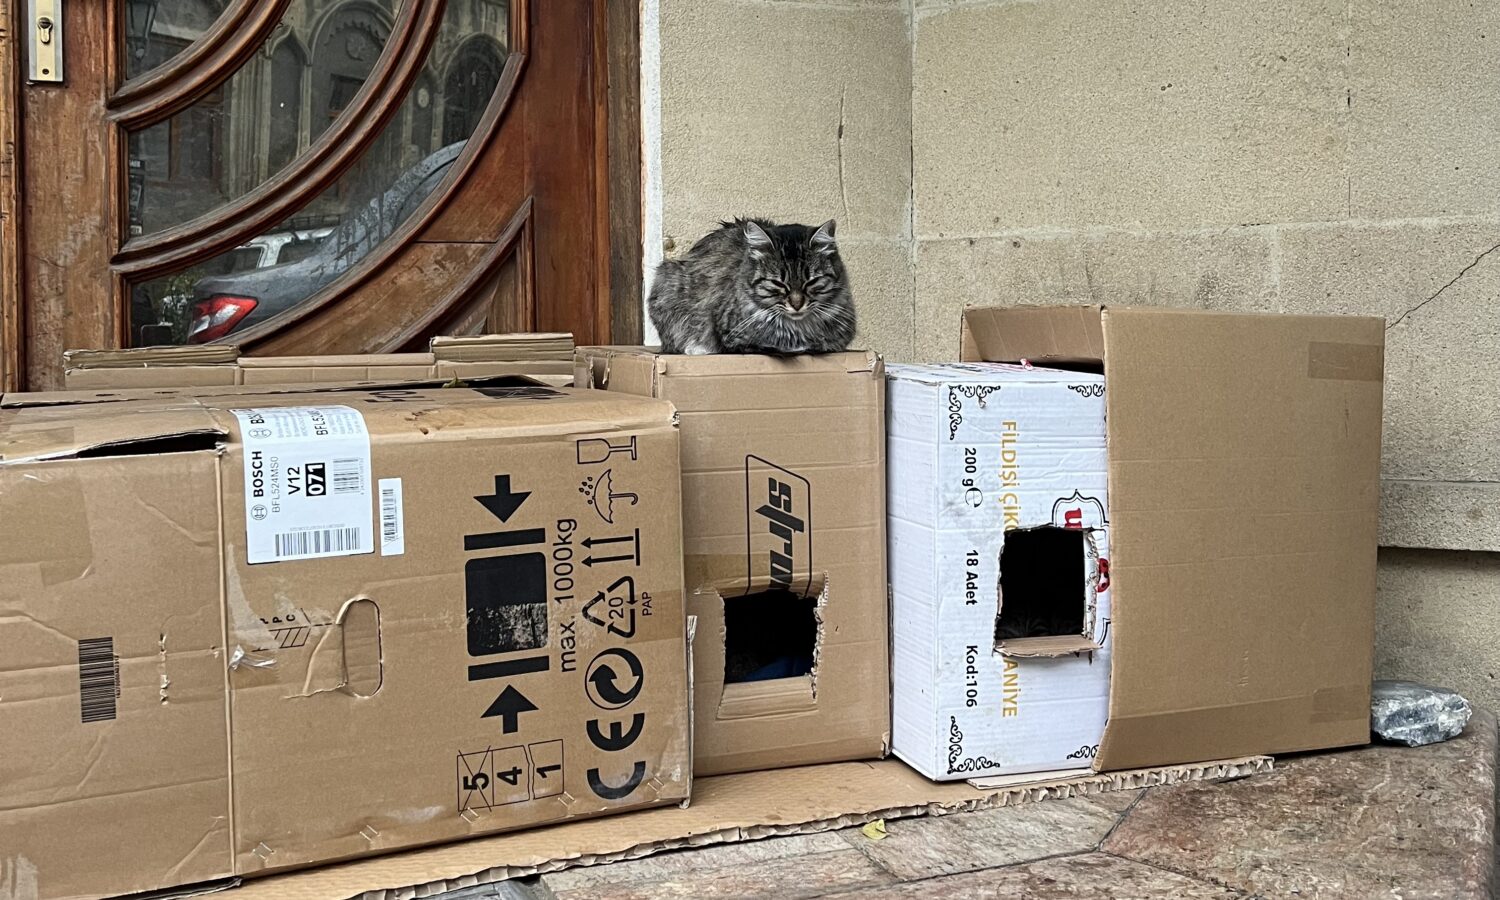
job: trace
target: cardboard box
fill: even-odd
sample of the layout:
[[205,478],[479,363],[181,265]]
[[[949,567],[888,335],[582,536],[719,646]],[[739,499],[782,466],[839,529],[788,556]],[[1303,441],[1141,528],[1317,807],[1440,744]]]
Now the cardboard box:
[[571,334],[499,334],[464,337],[434,337],[428,353],[405,353],[279,357],[241,356],[237,346],[213,344],[134,348],[114,350],[69,350],[64,353],[65,387],[70,390],[196,386],[252,385],[466,378],[523,374],[556,386],[571,385],[573,342]]
[[1110,626],[1104,376],[999,363],[965,363],[933,366],[892,366],[888,368],[889,517],[893,658],[893,753],[933,780],[951,780],[1088,766],[1096,753],[1108,709]]
[[1104,373],[1106,387],[1112,651],[1108,719],[1093,766],[1104,771],[1367,743],[1373,636],[1385,323],[1377,318],[1266,315],[1095,307],[971,309],[964,314],[961,353],[964,361],[1018,362]]
[[[695,771],[710,774],[884,756],[889,743],[888,606],[885,561],[884,367],[877,354],[862,352],[783,358],[755,356],[665,356],[644,348],[580,348],[576,384],[672,400],[682,419],[685,574],[691,614],[699,618],[695,654]],[[781,677],[746,681],[756,662],[779,651],[803,663],[752,671]]]
[[[108,402],[11,394],[0,411],[0,840],[10,873],[32,898],[95,897],[273,871],[685,799],[690,785],[689,693],[681,571],[679,446],[674,412],[667,402],[531,385],[480,388],[249,392]],[[608,469],[613,495],[585,492]]]

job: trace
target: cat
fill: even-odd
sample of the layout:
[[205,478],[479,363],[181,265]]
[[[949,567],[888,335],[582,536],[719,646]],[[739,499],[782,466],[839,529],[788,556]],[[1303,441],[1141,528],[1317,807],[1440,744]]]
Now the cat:
[[834,237],[835,223],[832,219],[817,228],[796,224],[778,225],[763,219],[734,219],[701,238],[682,258],[664,261],[657,270],[647,306],[666,354],[763,353],[781,355],[845,351],[855,335],[856,316],[847,274]]

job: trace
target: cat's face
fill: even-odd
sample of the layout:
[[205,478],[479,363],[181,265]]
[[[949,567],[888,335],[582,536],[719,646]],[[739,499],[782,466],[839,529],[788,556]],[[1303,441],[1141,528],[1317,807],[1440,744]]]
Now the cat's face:
[[789,320],[816,319],[828,313],[831,305],[845,302],[844,272],[834,237],[835,222],[831,220],[817,228],[801,225],[779,225],[767,229],[750,220],[744,223],[747,252],[747,292],[757,307]]

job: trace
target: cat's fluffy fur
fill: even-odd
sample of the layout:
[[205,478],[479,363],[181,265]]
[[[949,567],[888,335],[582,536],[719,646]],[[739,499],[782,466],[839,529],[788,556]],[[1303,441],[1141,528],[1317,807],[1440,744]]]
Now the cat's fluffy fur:
[[778,225],[762,219],[736,219],[703,236],[683,257],[663,262],[657,271],[649,299],[649,312],[667,354],[757,353],[788,354],[846,350],[855,333],[855,312],[846,272],[835,241],[832,219],[819,227],[792,224]]

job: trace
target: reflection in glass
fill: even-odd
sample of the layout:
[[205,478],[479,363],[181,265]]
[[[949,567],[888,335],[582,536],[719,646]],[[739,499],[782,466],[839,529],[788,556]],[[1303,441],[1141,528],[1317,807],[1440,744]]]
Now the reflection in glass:
[[228,0],[121,0],[125,43],[125,75],[128,80],[146,72],[174,57],[206,32],[228,5]]
[[[227,338],[303,301],[370,254],[406,220],[447,174],[497,88],[507,54],[509,13],[505,0],[451,0],[423,71],[377,139],[333,187],[263,235],[187,271],[135,285],[132,294],[133,344],[203,342]],[[142,184],[131,192],[132,221],[149,233],[198,216],[254,188],[296,158],[339,115],[372,69],[391,27],[391,0],[296,0],[265,49],[211,97],[162,124],[131,135],[131,163],[143,172]]]

